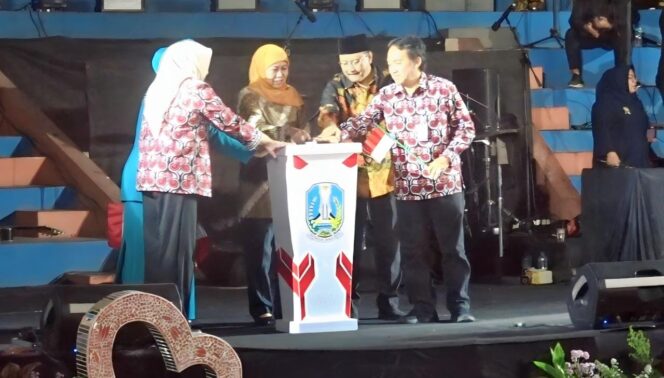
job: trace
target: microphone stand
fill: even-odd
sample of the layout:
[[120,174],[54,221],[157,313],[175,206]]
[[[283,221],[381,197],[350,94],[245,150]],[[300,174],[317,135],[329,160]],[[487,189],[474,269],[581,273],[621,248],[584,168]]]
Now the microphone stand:
[[290,49],[290,42],[294,34],[298,27],[301,23],[304,17],[304,13],[300,13],[300,14],[293,28],[288,35],[284,44],[284,49],[286,52],[289,57],[291,52]]
[[[496,90],[497,94],[496,101],[496,109],[475,99],[468,95],[460,92],[461,96],[483,107],[486,111],[495,113],[495,125],[488,124],[484,125],[484,131],[488,133],[484,138],[476,141],[482,143],[484,154],[483,158],[485,173],[484,189],[486,198],[486,208],[487,222],[485,230],[485,234],[492,234],[497,236],[498,240],[498,255],[494,262],[494,268],[497,279],[502,279],[503,275],[504,248],[505,232],[503,218],[503,211],[509,216],[514,215],[504,208],[502,185],[502,169],[501,165],[506,163],[499,150],[498,141],[501,115],[500,80],[500,76],[497,76]],[[491,166],[492,160],[492,156],[495,156],[496,166],[495,174],[496,176],[496,200],[492,200]],[[493,206],[496,205],[496,223],[493,222]],[[491,135],[491,127],[494,126],[495,134]]]
[[308,1],[300,0],[295,0],[294,3],[300,9],[300,14],[293,28],[288,35],[284,44],[284,49],[289,57],[290,55],[290,42],[296,30],[297,30],[303,19],[306,16],[311,23],[316,22],[316,17],[311,11],[306,8],[308,5]]
[[[533,174],[532,169],[532,126],[528,112],[531,108],[530,93],[524,94],[524,108],[526,112],[524,120],[525,141],[525,145],[527,161],[525,174],[526,176],[526,219],[531,219],[534,206],[534,187],[532,183]],[[543,87],[543,83],[535,73],[528,52],[521,43],[517,34],[509,19],[506,19],[508,25],[511,31],[515,41],[522,55],[522,61],[532,73],[539,87]],[[525,76],[524,81],[529,84],[529,78]],[[527,231],[530,232],[529,228]]]
[[[485,175],[484,179],[486,208],[486,213],[487,221],[486,225],[489,230],[493,222],[492,200],[491,179],[491,142],[489,137],[485,139],[474,141],[477,142],[482,143],[484,155],[482,159],[484,166]],[[483,103],[464,93],[459,92],[461,96],[484,108],[488,112],[493,112],[489,105]],[[489,131],[492,125],[486,123],[483,127],[484,131]]]
[[[493,135],[495,136],[488,135],[485,139],[477,141],[483,143],[485,155],[484,157],[486,182],[485,185],[485,191],[487,206],[487,224],[488,230],[495,231],[493,220],[493,213],[492,209],[493,205],[497,205],[496,214],[498,245],[498,257],[495,266],[497,277],[502,277],[502,263],[504,255],[504,232],[503,215],[504,207],[502,187],[502,169],[501,164],[504,163],[499,155],[498,147],[496,141],[498,134]],[[495,111],[488,105],[480,102],[470,96],[463,94],[466,98],[485,108],[487,112],[495,112],[495,121],[494,130],[498,131],[500,127],[501,110],[500,91],[500,77],[498,75],[496,89],[497,94]],[[496,201],[492,201],[491,179],[491,165],[492,155],[496,158]],[[484,130],[488,132],[492,125],[485,125]]]
[[537,45],[550,39],[552,39],[557,43],[560,48],[564,48],[563,44],[564,40],[560,35],[559,30],[559,0],[551,0],[553,3],[552,18],[553,16],[553,23],[552,27],[549,31],[549,36],[543,38],[525,45],[525,47],[529,48],[536,47]]
[[[499,154],[497,142],[494,144],[496,157],[497,195],[497,217],[498,227],[499,257],[497,265],[498,277],[502,277],[502,272],[504,252],[504,229],[502,213],[503,209],[502,175],[501,160]],[[501,116],[500,103],[500,75],[497,78],[497,95],[496,118],[497,125],[499,125]]]

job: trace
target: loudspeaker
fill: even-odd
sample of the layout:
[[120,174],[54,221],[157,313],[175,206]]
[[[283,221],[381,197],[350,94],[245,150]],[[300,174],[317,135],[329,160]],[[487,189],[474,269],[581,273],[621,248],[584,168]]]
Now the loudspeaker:
[[[182,300],[175,284],[116,285],[60,285],[54,286],[49,299],[43,310],[41,327],[42,333],[42,348],[52,355],[60,356],[65,359],[73,359],[78,326],[83,315],[97,302],[112,293],[127,290],[136,290],[158,295],[172,302],[178,309],[182,310]],[[138,338],[140,343],[152,343],[153,339],[145,326],[140,325],[138,331],[126,333],[128,337]]]
[[573,281],[571,293],[567,301],[567,306],[572,323],[578,328],[590,329],[617,328],[640,323],[658,323],[664,319],[664,259],[654,261],[588,263],[577,270],[577,275]]
[[461,69],[453,70],[452,75],[452,79],[473,117],[475,123],[475,127],[478,133],[489,129],[493,129],[497,126],[498,102],[498,74],[494,69],[484,68],[482,69]]
[[20,287],[0,288],[0,329],[4,331],[9,331],[25,329],[32,329],[36,330],[40,328],[43,309],[51,294],[52,290],[52,286],[37,286],[33,287]]

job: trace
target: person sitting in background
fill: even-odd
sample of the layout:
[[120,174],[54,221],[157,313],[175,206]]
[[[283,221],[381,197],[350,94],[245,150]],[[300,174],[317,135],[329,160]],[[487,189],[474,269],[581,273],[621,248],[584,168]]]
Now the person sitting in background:
[[[275,317],[280,317],[280,307],[277,280],[274,261],[274,236],[272,226],[271,204],[269,197],[266,159],[252,158],[240,171],[240,193],[242,204],[240,215],[243,220],[243,243],[248,284],[249,311],[257,325],[268,325],[273,323]],[[302,143],[310,139],[303,113],[303,101],[298,91],[287,83],[289,72],[289,57],[284,49],[270,43],[257,49],[252,58],[249,71],[249,84],[239,92],[238,114],[246,119],[258,129],[276,140]]]
[[[615,65],[627,64],[628,46],[628,40],[631,36],[631,32],[627,34],[625,16],[619,8],[617,1],[597,0],[575,0],[569,21],[570,27],[565,36],[565,46],[568,63],[572,76],[568,86],[576,88],[584,87],[582,76],[583,65],[582,60],[582,50],[587,49],[600,48],[614,51]],[[632,14],[633,23],[638,22],[638,13],[635,9]]]
[[636,94],[637,88],[637,79],[633,68],[629,66],[619,66],[608,70],[604,73],[596,88],[596,101],[592,109],[593,157],[593,167],[613,167],[626,166],[640,168],[650,167],[649,148],[647,137],[647,130],[649,126],[649,120],[642,103]]

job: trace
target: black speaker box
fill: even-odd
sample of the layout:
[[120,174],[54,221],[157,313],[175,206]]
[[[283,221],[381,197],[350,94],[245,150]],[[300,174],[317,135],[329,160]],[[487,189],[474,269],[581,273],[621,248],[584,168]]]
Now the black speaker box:
[[498,76],[496,70],[487,68],[480,69],[476,68],[474,69],[457,69],[452,71],[452,79],[473,117],[476,129],[478,133],[491,129],[495,129],[497,125],[498,103]]
[[572,323],[578,328],[590,329],[617,328],[644,323],[660,323],[664,318],[664,260],[654,261],[589,263],[578,269],[576,276],[572,281],[571,292],[567,301],[567,306]]
[[35,287],[20,287],[0,288],[0,330],[5,331],[14,331],[27,328],[36,330],[40,328],[43,309],[49,298],[52,291],[52,286],[37,286]]

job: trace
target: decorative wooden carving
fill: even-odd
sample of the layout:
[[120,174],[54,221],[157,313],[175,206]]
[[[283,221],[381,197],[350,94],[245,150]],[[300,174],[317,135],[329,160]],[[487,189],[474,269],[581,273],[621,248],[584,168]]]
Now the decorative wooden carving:
[[168,370],[174,372],[181,372],[194,365],[204,365],[207,377],[234,378],[243,376],[240,359],[231,346],[220,338],[202,333],[192,333],[187,320],[173,304],[160,296],[137,291],[121,291],[109,295],[94,305],[84,316],[79,325],[77,337],[77,378],[115,378],[112,361],[113,343],[118,332],[126,323],[141,322],[147,326],[158,346]]

